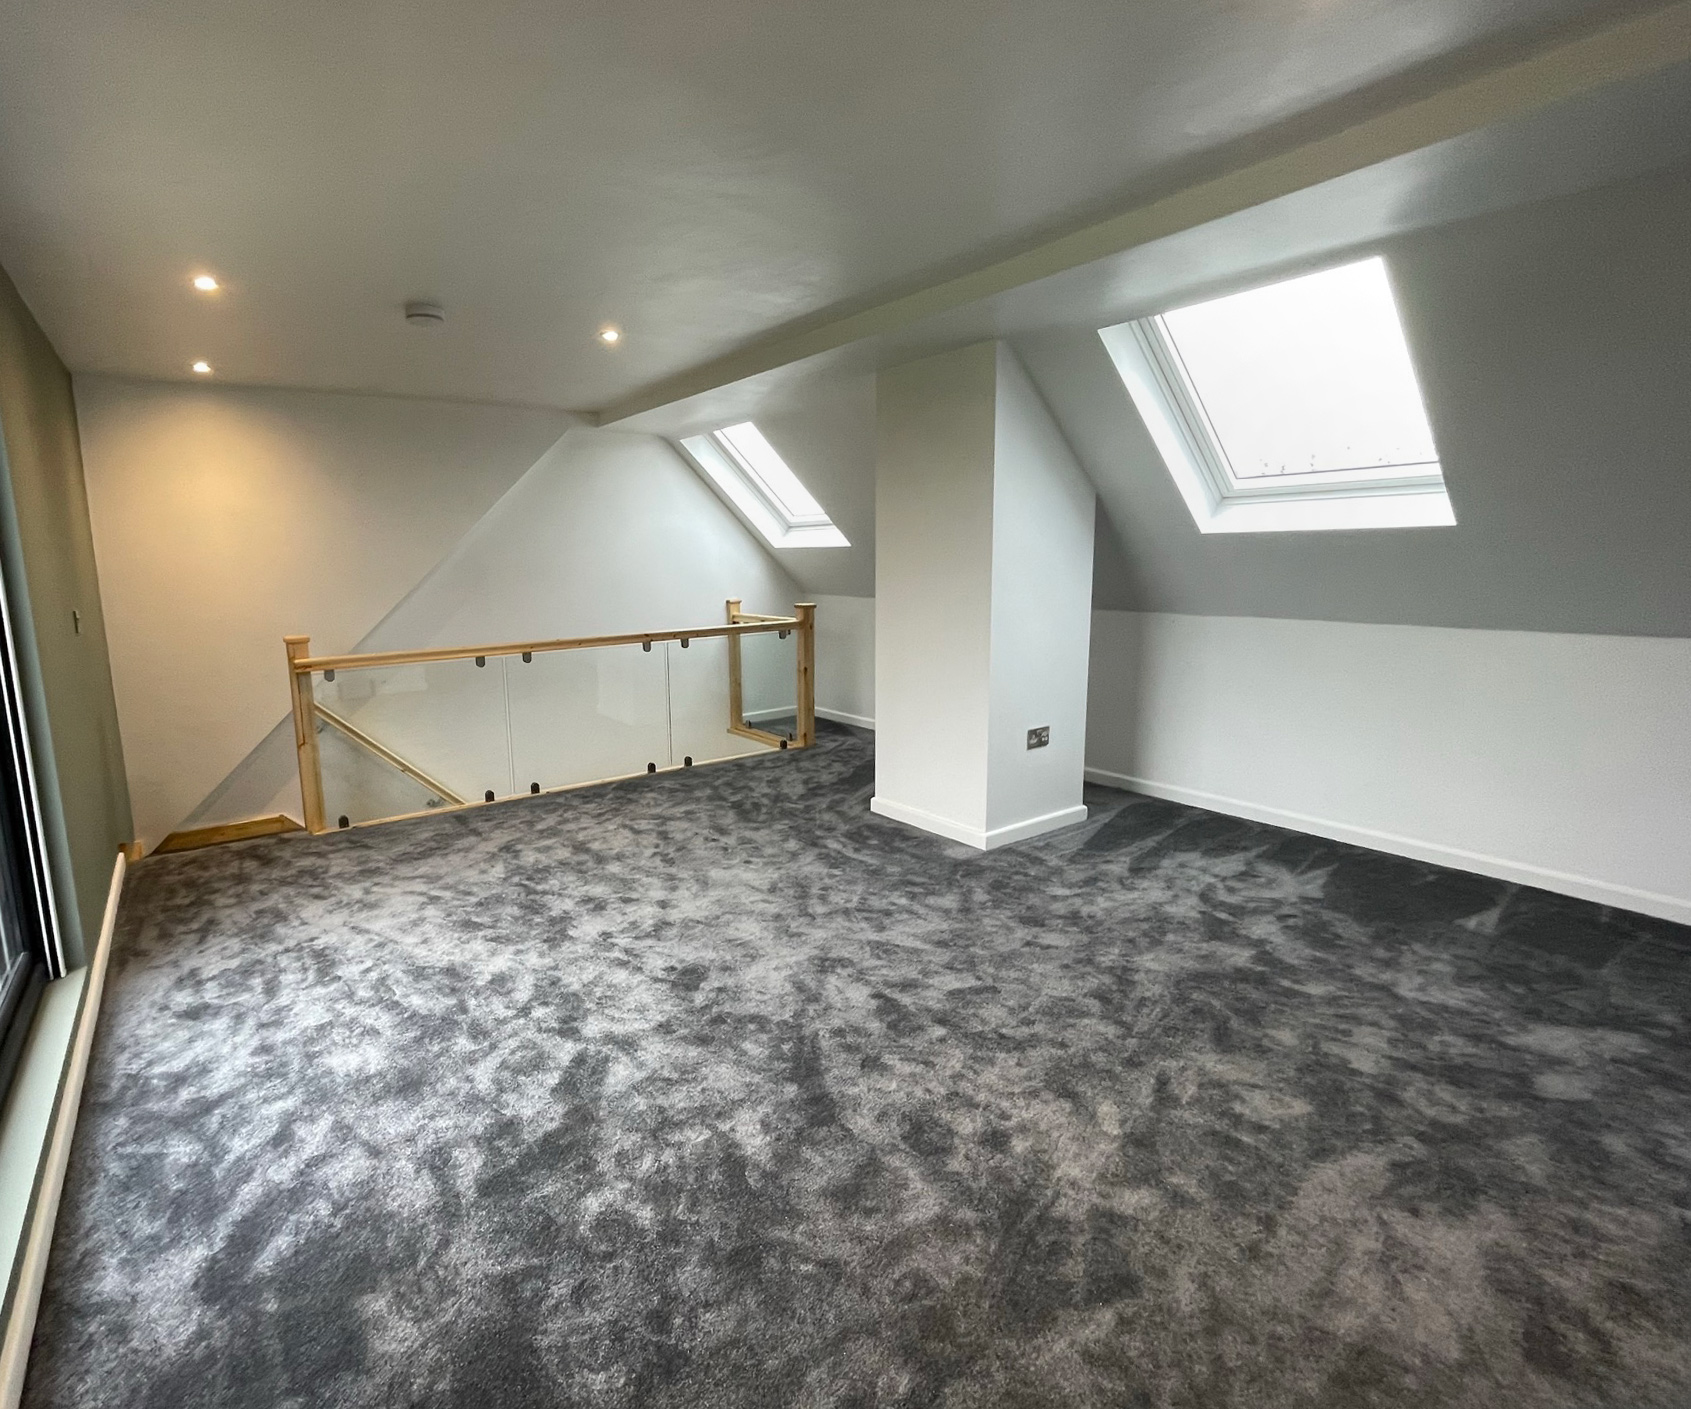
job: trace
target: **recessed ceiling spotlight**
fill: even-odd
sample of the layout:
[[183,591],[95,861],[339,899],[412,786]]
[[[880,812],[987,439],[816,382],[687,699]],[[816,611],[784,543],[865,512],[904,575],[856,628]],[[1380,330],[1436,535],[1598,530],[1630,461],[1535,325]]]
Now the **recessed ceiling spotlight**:
[[212,373],[213,369],[210,363],[202,359],[195,361],[192,365],[191,370],[197,374],[204,375],[208,375]]
[[613,325],[607,325],[598,330],[597,337],[602,343],[608,346],[613,346],[620,342],[622,335],[621,330]]
[[193,278],[192,283],[195,289],[202,292],[214,292],[219,290],[220,286],[219,281],[213,276],[209,274],[199,274]]
[[407,322],[413,326],[425,328],[438,328],[443,326],[445,321],[444,310],[438,303],[414,300],[404,304],[404,315]]

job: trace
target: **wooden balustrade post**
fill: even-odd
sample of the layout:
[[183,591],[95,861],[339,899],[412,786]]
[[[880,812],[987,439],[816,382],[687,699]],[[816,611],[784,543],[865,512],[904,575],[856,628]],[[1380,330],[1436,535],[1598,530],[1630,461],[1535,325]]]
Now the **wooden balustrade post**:
[[315,701],[312,693],[311,672],[298,669],[297,661],[309,657],[309,636],[284,637],[288,660],[289,678],[304,822],[309,833],[318,834],[326,831],[321,771],[317,739]]
[[794,613],[797,618],[796,747],[807,747],[815,743],[815,665],[814,620],[816,607],[814,603],[795,603]]
[[[741,643],[738,633],[727,636],[729,705],[729,729],[744,728],[742,678]],[[741,613],[742,599],[726,599],[727,623],[733,625]]]

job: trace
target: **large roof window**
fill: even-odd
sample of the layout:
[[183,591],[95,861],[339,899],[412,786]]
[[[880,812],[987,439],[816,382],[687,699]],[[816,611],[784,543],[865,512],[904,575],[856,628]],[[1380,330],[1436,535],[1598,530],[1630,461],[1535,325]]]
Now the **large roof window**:
[[1100,335],[1201,532],[1223,532],[1428,526],[1456,522],[1383,260],[1373,258],[1103,329]]

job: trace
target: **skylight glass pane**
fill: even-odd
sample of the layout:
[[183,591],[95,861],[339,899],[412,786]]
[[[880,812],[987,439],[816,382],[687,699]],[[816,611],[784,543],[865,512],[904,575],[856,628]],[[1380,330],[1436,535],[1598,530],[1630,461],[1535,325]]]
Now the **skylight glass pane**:
[[1437,467],[1437,455],[1382,260],[1377,258],[1199,304],[1163,315],[1161,323],[1204,409],[1236,480],[1383,468]]
[[[752,424],[744,423],[729,429],[738,435],[738,445],[723,430],[684,438],[681,447],[742,516],[774,548],[850,547],[849,540],[830,520]],[[771,462],[790,480],[789,496],[813,511],[802,517],[795,515],[760,473],[751,467],[750,456],[758,456],[769,474]]]
[[737,456],[779,509],[783,510],[790,525],[806,522],[828,523],[826,513],[753,423],[746,422],[724,428],[717,433]]

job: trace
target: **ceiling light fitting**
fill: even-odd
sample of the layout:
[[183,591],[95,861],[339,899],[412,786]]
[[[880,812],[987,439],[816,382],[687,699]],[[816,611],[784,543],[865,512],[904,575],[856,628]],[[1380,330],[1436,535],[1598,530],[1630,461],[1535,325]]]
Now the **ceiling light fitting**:
[[213,369],[210,363],[202,359],[194,362],[190,369],[197,374],[204,375],[208,375],[212,373]]
[[444,309],[437,303],[426,301],[409,301],[404,306],[404,317],[411,326],[426,328],[438,328],[444,326],[445,319]]
[[620,329],[612,325],[608,325],[598,330],[597,337],[602,343],[608,346],[614,345],[620,342],[622,334]]
[[196,290],[208,293],[218,291],[220,287],[219,281],[215,277],[208,274],[199,274],[192,279],[193,286]]

